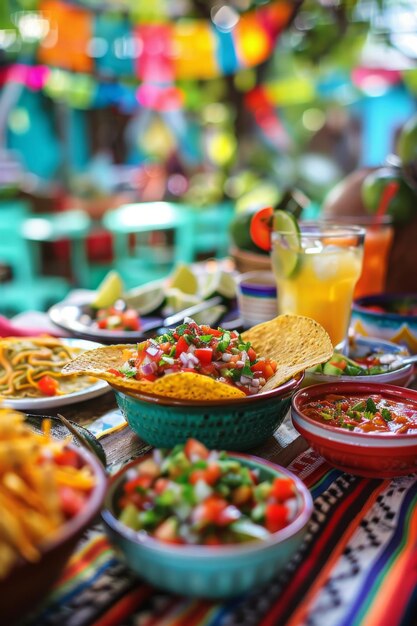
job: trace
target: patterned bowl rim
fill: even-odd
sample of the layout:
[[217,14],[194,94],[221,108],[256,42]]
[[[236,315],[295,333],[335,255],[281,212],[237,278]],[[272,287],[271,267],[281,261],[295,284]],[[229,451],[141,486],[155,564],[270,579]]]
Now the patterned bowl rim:
[[182,407],[180,406],[193,407],[211,407],[218,406],[231,407],[256,403],[261,401],[287,397],[299,387],[305,375],[303,371],[295,377],[288,380],[278,387],[269,391],[255,395],[236,398],[224,398],[213,400],[184,400],[163,396],[153,395],[142,392],[132,392],[112,384],[110,385],[116,393],[127,396],[133,399],[159,405]]
[[380,312],[369,310],[366,306],[373,305],[382,305],[385,303],[407,298],[412,299],[417,303],[417,293],[408,293],[378,294],[359,298],[354,301],[352,307],[353,312],[368,315],[376,320],[385,319],[398,322],[399,323],[417,323],[417,315],[404,315],[396,313],[384,312]]
[[228,452],[229,458],[250,462],[270,471],[272,475],[279,473],[292,478],[296,485],[297,494],[302,501],[298,515],[284,528],[272,534],[270,538],[263,540],[250,542],[242,544],[235,544],[216,546],[190,545],[181,545],[164,543],[151,537],[145,533],[141,534],[128,527],[117,519],[113,513],[113,495],[118,486],[122,482],[125,472],[152,455],[152,451],[129,463],[111,477],[101,514],[103,520],[113,531],[127,540],[156,552],[167,553],[175,557],[182,558],[195,557],[218,560],[228,556],[232,557],[257,552],[268,549],[289,539],[304,528],[312,515],[313,507],[313,501],[309,490],[300,478],[287,469],[270,461],[248,454],[237,452]]
[[381,434],[363,433],[343,430],[317,422],[303,413],[303,407],[305,403],[319,398],[328,394],[339,394],[343,395],[363,393],[368,394],[378,394],[393,400],[402,401],[412,400],[417,404],[417,390],[410,389],[394,385],[386,385],[382,388],[379,383],[361,383],[352,381],[348,382],[330,383],[314,385],[301,389],[293,396],[291,404],[291,413],[293,422],[298,422],[301,426],[317,436],[326,439],[330,444],[331,440],[342,442],[346,444],[374,447],[389,448],[403,447],[409,445],[417,445],[417,434],[393,434],[387,433]]

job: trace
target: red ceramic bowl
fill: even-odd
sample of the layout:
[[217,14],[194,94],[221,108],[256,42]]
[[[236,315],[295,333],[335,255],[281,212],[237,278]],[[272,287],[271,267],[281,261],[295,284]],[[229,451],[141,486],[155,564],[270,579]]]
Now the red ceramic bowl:
[[65,565],[72,553],[78,541],[99,513],[104,499],[107,485],[107,478],[101,465],[92,454],[82,448],[69,446],[71,449],[75,450],[82,459],[83,463],[90,466],[96,479],[96,484],[88,500],[81,513],[72,518],[61,527],[60,531],[52,540],[45,544],[39,561],[32,563],[22,561],[18,562],[6,577],[0,581],[0,623],[10,625],[21,619],[25,614],[34,609],[45,597],[59,577]]
[[364,395],[379,394],[388,399],[401,402],[410,401],[415,402],[417,411],[417,391],[390,385],[382,387],[378,384],[347,382],[316,385],[297,391],[292,400],[291,414],[294,427],[323,458],[335,467],[352,474],[375,478],[388,478],[417,472],[417,434],[381,434],[353,432],[319,423],[303,414],[303,408],[308,402],[322,398],[328,394],[353,395]]

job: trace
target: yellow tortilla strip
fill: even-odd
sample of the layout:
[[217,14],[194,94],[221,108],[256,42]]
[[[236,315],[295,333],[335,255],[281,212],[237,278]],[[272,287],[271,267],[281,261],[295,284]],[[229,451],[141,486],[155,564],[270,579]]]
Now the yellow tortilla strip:
[[262,323],[242,333],[243,340],[251,343],[258,356],[276,360],[278,364],[277,370],[264,386],[261,393],[275,388],[306,369],[327,361],[333,355],[333,347],[329,335],[322,326],[312,319],[304,316],[283,314],[267,322]]
[[[173,399],[202,401],[203,400],[212,400],[238,398],[246,397],[243,391],[228,384],[223,383],[202,374],[190,372],[179,372],[165,375],[153,382],[142,383],[141,391],[154,395],[173,398]],[[132,385],[130,389],[133,391],[140,391]],[[123,385],[117,384],[122,389],[126,389],[123,380]]]

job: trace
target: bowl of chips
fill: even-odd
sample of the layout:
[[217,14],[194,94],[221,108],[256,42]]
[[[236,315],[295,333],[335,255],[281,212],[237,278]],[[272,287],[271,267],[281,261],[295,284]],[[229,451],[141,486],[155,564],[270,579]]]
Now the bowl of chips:
[[84,449],[70,445],[64,440],[52,439],[50,432],[50,423],[47,419],[42,433],[36,432],[26,425],[23,414],[3,408],[0,412],[0,507],[1,511],[0,556],[0,611],[2,623],[13,623],[35,607],[45,597],[59,577],[77,542],[99,512],[104,498],[107,482],[104,471],[98,460]]
[[197,440],[189,440],[171,450],[156,450],[126,466],[111,479],[102,514],[106,534],[132,570],[151,584],[177,594],[215,599],[226,598],[247,592],[267,582],[279,571],[285,568],[302,543],[312,511],[312,499],[307,487],[289,470],[248,454],[210,451]]
[[260,444],[274,432],[286,415],[292,395],[299,386],[306,368],[328,360],[333,352],[330,340],[325,330],[313,320],[302,316],[283,315],[258,325],[242,333],[197,324],[188,318],[181,326],[138,345],[107,346],[85,353],[64,367],[63,374],[90,374],[106,380],[113,387],[118,404],[132,429],[149,444],[158,447],[169,447],[183,442],[190,437],[197,438],[211,448],[224,447],[233,450],[244,450]]

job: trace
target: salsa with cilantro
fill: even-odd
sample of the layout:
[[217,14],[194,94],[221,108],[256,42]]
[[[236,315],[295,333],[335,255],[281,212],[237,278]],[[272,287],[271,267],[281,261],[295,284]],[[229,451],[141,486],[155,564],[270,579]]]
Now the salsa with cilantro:
[[204,545],[212,546],[268,539],[270,535],[284,528],[298,516],[302,507],[293,478],[283,474],[268,480],[261,480],[258,469],[252,469],[230,456],[225,452],[209,451],[201,442],[190,438],[186,443],[175,447],[172,451],[157,450],[150,456],[126,471],[126,478],[118,502],[118,519],[133,530],[146,533],[164,543]]
[[411,402],[397,402],[378,395],[348,397],[334,394],[328,394],[321,399],[306,403],[303,407],[303,413],[308,417],[320,423],[356,432],[366,433],[417,434],[417,405]]
[[220,328],[215,329],[205,325],[199,325],[189,318],[185,323],[166,333],[139,344],[137,354],[127,356],[126,361],[120,369],[110,371],[118,376],[153,381],[166,374],[181,372],[192,372],[208,376],[221,382],[237,387],[247,395],[257,394],[277,369],[277,361],[258,356],[249,342],[245,342],[237,331],[230,331]]

